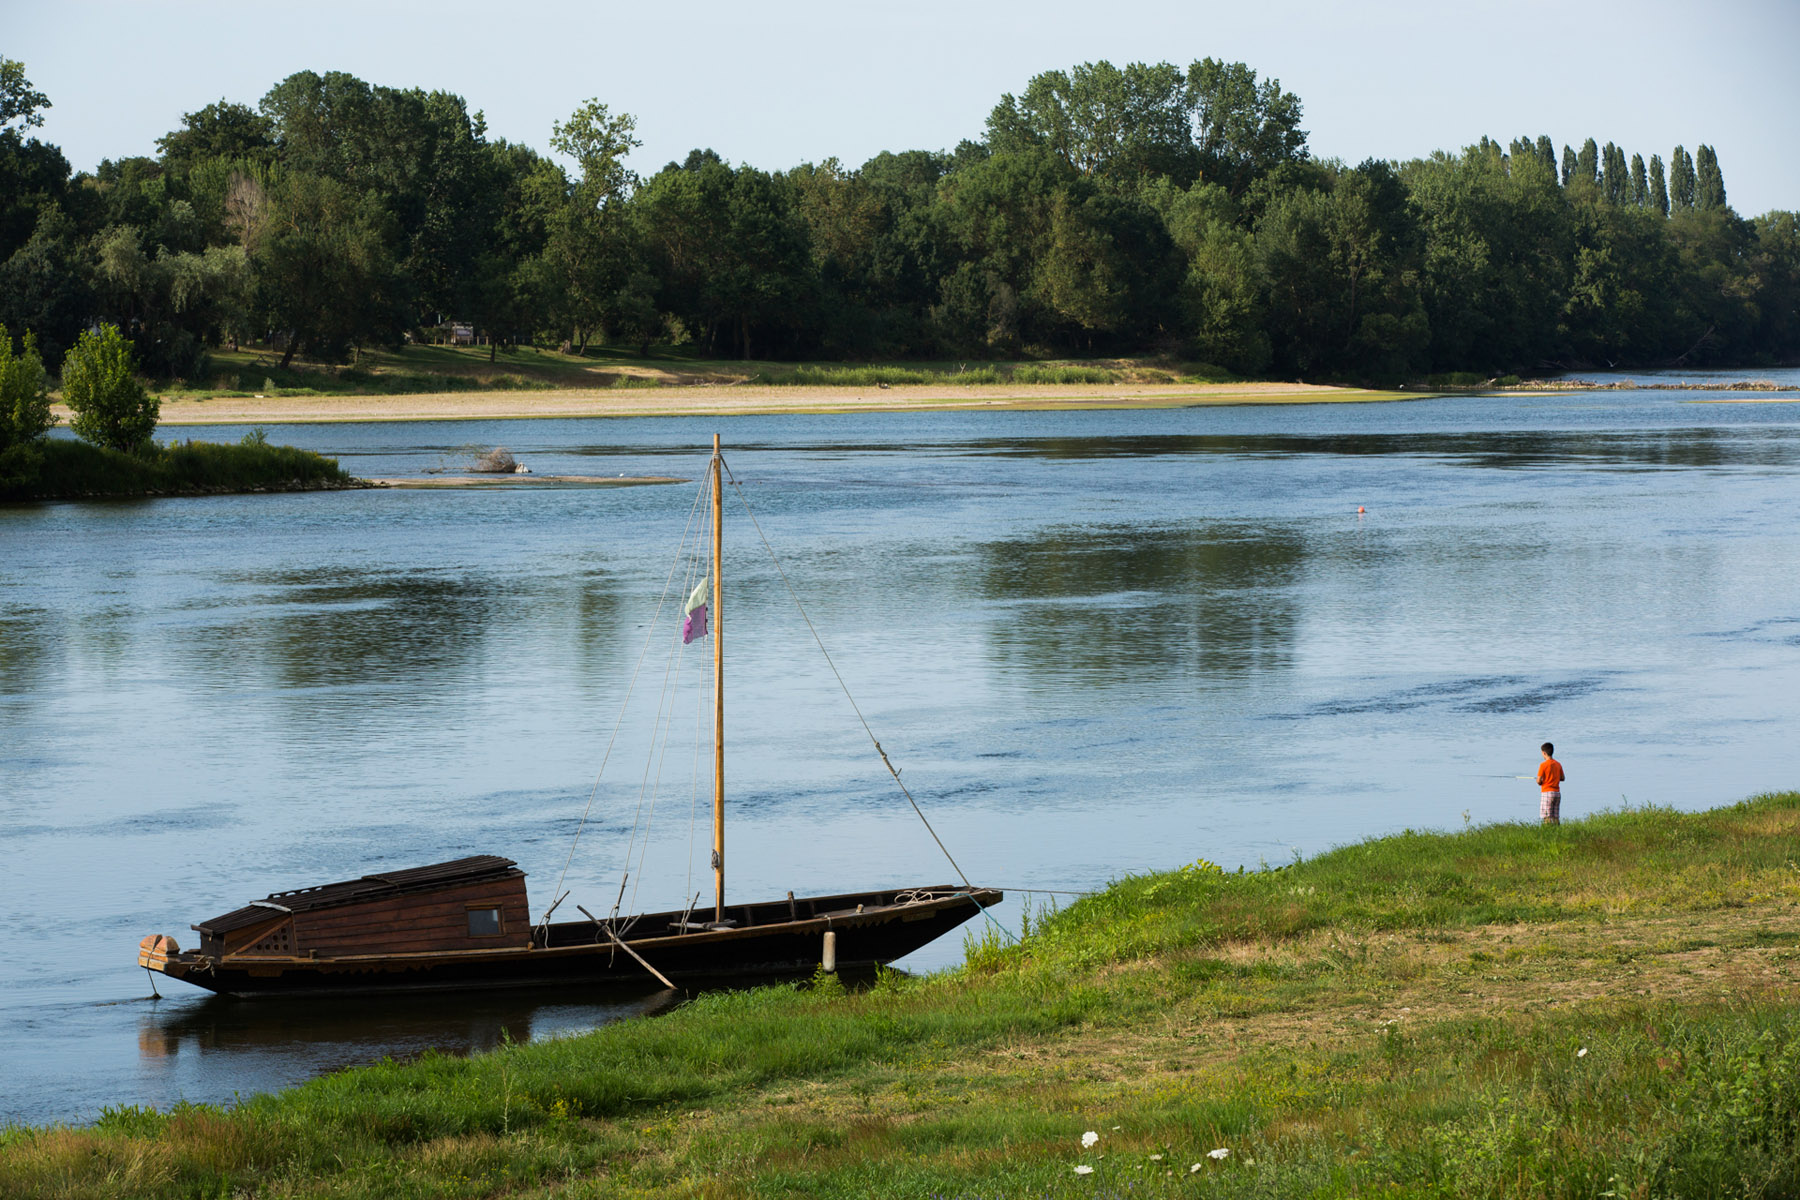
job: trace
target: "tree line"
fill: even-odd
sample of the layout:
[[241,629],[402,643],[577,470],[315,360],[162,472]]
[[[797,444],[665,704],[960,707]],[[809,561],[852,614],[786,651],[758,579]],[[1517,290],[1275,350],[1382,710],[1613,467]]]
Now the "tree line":
[[487,133],[483,115],[452,92],[387,88],[340,72],[292,74],[252,106],[223,99],[188,115],[147,154],[73,173],[60,150],[31,136],[50,100],[32,88],[21,64],[0,58],[0,323],[34,333],[45,362],[58,362],[84,331],[112,323],[132,341],[140,369],[160,378],[203,379],[210,347],[249,341],[332,362],[364,347],[433,338],[448,322],[471,324],[494,345],[681,345],[717,357],[860,360],[1162,353],[1250,375],[1380,381],[1441,372],[1507,373],[1610,365],[1749,364],[1800,359],[1800,216],[1782,210],[1746,220],[1730,208],[1718,157],[1708,145],[1649,158],[1589,139],[1559,152],[1547,136],[1490,141],[1408,162],[1319,160],[1309,152],[1300,99],[1241,63],[1088,64],[1042,74],[996,103],[981,135],[947,151],[886,151],[855,168],[831,159],[771,172],[700,149],[644,178],[624,165],[638,143],[634,118],[592,100],[552,127],[548,146],[572,165]]

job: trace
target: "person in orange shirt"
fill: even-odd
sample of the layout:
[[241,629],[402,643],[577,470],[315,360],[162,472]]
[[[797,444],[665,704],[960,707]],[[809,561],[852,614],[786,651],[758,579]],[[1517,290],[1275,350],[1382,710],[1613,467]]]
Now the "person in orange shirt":
[[1547,741],[1541,747],[1543,758],[1536,775],[1540,788],[1540,816],[1544,825],[1560,825],[1561,782],[1568,777],[1561,764],[1553,757],[1554,745]]

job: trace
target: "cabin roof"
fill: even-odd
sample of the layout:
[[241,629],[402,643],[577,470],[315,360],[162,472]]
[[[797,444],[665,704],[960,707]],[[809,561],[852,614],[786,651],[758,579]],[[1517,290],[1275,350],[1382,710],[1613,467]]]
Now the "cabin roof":
[[217,935],[258,923],[284,912],[303,912],[407,893],[435,891],[447,887],[507,877],[523,877],[513,860],[493,855],[478,855],[431,865],[372,874],[357,879],[271,893],[264,901],[259,901],[194,925],[199,932]]

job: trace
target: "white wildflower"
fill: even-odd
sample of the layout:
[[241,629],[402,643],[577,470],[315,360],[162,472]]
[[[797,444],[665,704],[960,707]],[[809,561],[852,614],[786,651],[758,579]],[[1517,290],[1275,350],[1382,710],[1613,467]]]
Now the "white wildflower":
[[1082,1135],[1081,1144],[1084,1149],[1090,1148],[1098,1142],[1099,1138],[1099,1134],[1094,1131],[1087,1131]]
[[1164,1155],[1159,1153],[1150,1156],[1150,1160],[1154,1162],[1160,1162],[1164,1160]]
[[1078,1175],[1088,1175],[1094,1173],[1094,1167],[1087,1165],[1078,1165],[1074,1167],[1074,1173]]
[[1201,1170],[1203,1165],[1202,1163],[1196,1162],[1191,1165],[1189,1169],[1189,1174],[1195,1173]]
[[1228,1148],[1221,1147],[1208,1152],[1208,1157],[1217,1160],[1222,1160],[1229,1156],[1230,1152]]
[[1579,1058],[1587,1056],[1589,1050],[1585,1047],[1581,1047],[1577,1053],[1577,1057]]

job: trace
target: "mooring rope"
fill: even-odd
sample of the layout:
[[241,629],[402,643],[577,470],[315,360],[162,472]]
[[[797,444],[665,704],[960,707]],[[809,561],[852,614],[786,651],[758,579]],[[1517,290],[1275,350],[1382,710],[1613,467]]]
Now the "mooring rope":
[[[784,585],[844,695],[887,770],[938,847],[957,874],[966,889],[973,891],[975,887],[955,859],[924,813],[870,727],[826,647],[747,500],[742,487],[721,453],[720,461],[728,478]],[[1016,942],[1018,938],[992,916],[987,907],[977,902],[977,906],[987,920]]]

